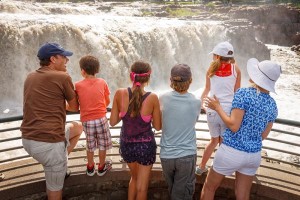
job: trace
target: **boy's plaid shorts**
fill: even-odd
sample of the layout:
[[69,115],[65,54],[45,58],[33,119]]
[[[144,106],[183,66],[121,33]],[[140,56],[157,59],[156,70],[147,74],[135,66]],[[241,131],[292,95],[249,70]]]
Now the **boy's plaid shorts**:
[[97,149],[102,150],[108,150],[112,148],[111,135],[110,133],[108,121],[106,117],[104,117],[99,119],[83,122],[83,129],[86,135],[86,139],[87,145],[86,143],[86,148],[89,152],[93,152]]

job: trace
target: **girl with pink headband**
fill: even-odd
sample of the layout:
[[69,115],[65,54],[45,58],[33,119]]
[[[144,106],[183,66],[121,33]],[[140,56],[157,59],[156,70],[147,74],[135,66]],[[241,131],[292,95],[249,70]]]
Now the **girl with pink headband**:
[[150,174],[153,164],[156,160],[156,148],[157,148],[152,128],[159,130],[161,129],[161,117],[158,96],[153,93],[145,91],[145,86],[149,83],[151,71],[151,67],[148,63],[141,61],[136,61],[131,67],[130,77],[133,84],[132,87],[118,89],[115,94],[110,119],[110,125],[114,126],[122,120],[122,124],[120,136],[120,153],[130,170],[131,176],[128,191],[128,200],[140,200],[147,199],[148,183],[149,185]]

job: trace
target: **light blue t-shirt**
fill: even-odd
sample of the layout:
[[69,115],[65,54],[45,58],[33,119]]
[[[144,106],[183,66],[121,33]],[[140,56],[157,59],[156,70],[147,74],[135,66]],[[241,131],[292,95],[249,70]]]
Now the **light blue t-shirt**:
[[256,89],[251,87],[252,88],[241,88],[235,93],[232,105],[232,109],[236,108],[244,110],[245,112],[240,128],[235,134],[229,129],[227,128],[224,134],[223,143],[228,146],[244,152],[253,153],[261,151],[262,145],[262,134],[266,127],[269,122],[274,122],[278,115],[278,111],[276,103],[274,99],[268,94],[262,92],[258,93]]
[[189,93],[181,94],[175,91],[171,91],[164,94],[160,97],[160,103],[162,114],[162,135],[160,145],[161,145],[160,156],[162,158],[178,158],[190,155],[196,154],[196,134],[195,125],[197,120],[200,113],[201,105],[201,101],[194,96],[193,94]]

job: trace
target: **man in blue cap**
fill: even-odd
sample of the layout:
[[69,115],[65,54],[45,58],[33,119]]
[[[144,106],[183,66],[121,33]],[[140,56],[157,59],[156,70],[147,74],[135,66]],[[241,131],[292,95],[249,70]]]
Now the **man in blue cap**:
[[74,148],[82,132],[82,124],[79,122],[66,123],[66,110],[71,111],[78,111],[79,105],[71,78],[66,71],[66,65],[69,56],[74,54],[66,50],[57,43],[46,43],[40,47],[37,55],[40,62],[40,68],[35,71],[30,73],[27,77],[24,84],[23,113],[23,121],[21,127],[23,147],[32,157],[42,164],[45,172],[46,185],[47,189],[47,195],[49,200],[57,200],[62,199],[62,190],[65,177],[70,173],[67,173],[67,156]]

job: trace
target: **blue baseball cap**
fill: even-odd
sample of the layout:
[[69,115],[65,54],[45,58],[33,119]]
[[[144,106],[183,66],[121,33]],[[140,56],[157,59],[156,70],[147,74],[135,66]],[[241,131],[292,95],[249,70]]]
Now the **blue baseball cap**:
[[73,55],[73,52],[65,50],[63,47],[56,43],[44,43],[40,48],[38,52],[37,57],[41,60],[49,58],[52,56],[56,55],[71,56]]

